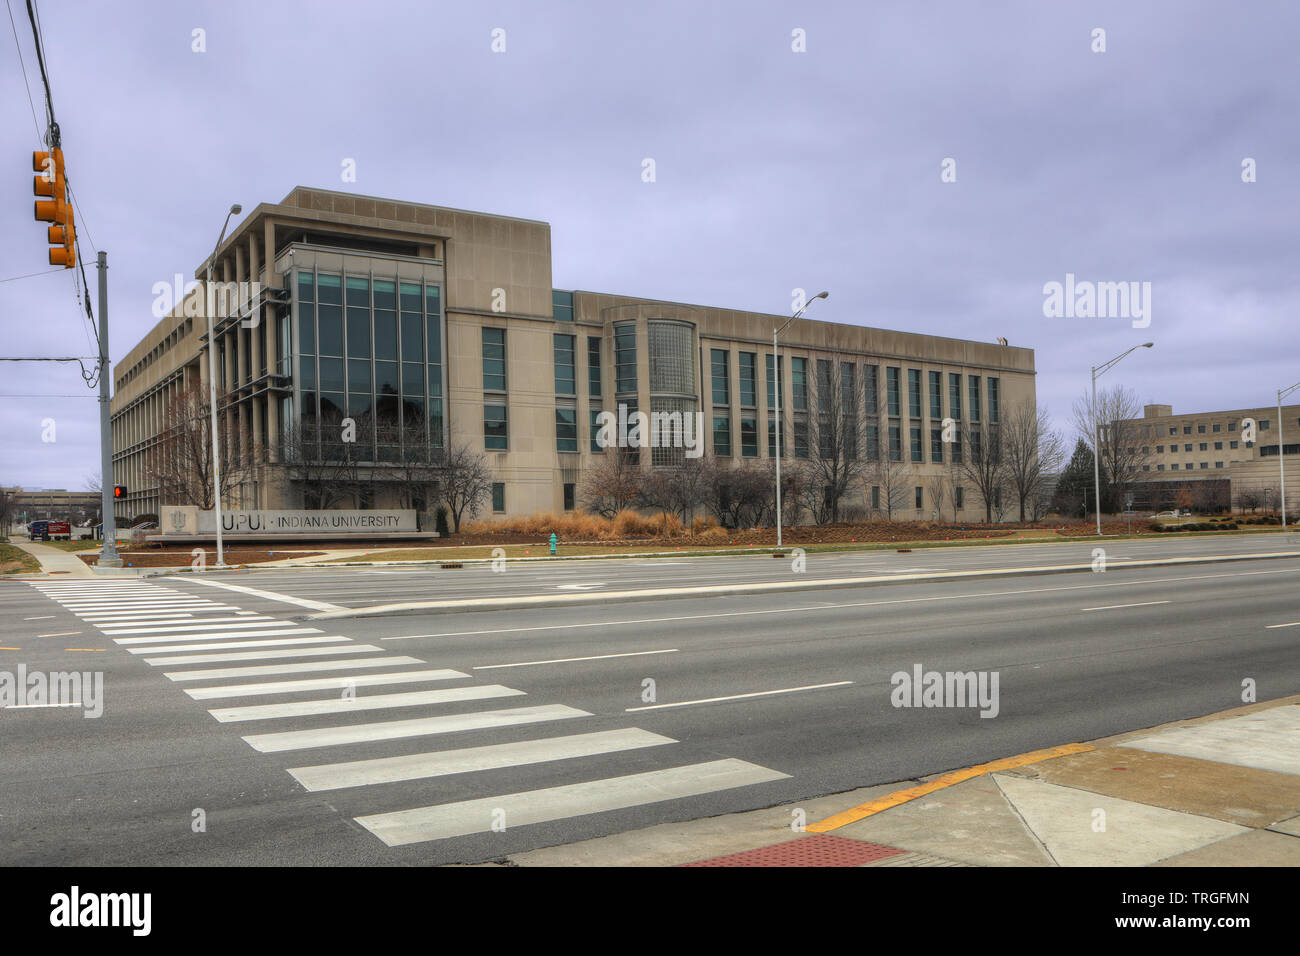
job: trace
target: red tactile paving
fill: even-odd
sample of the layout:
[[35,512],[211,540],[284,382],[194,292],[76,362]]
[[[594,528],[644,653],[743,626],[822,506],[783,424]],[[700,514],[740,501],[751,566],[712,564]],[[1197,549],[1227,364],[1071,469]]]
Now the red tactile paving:
[[682,865],[688,867],[854,867],[905,853],[901,849],[825,834],[813,834],[776,845]]

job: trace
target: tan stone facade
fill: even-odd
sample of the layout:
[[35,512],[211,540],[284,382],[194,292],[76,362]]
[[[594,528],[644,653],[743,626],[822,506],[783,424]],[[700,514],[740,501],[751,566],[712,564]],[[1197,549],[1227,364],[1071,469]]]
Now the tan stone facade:
[[[592,414],[628,404],[645,411],[675,409],[704,414],[707,453],[737,461],[770,459],[769,366],[772,330],[788,316],[551,288],[551,227],[546,223],[297,187],[279,204],[260,204],[234,229],[217,256],[214,280],[261,285],[252,307],[223,316],[217,324],[222,439],[256,463],[226,504],[247,509],[311,506],[277,470],[283,438],[306,419],[401,409],[402,437],[375,446],[375,457],[400,456],[413,426],[435,444],[466,444],[483,453],[501,489],[498,503],[508,515],[566,507],[590,465],[607,450],[593,449]],[[1033,351],[1026,348],[799,319],[781,337],[782,460],[796,459],[792,430],[800,418],[795,367],[802,361],[809,380],[821,359],[852,367],[856,407],[866,415],[865,376],[874,369],[882,440],[895,424],[916,487],[946,467],[932,460],[931,434],[946,416],[969,419],[976,394],[986,420],[1035,399]],[[207,388],[206,322],[199,289],[174,307],[114,370],[114,481],[130,489],[120,517],[158,512],[164,501],[149,463],[171,405],[187,387]],[[920,510],[910,494],[899,518],[930,518],[933,510],[925,492]],[[983,506],[968,488],[962,518],[982,516]],[[887,407],[887,381],[898,381],[897,415]],[[726,366],[726,395],[713,387],[718,362]],[[381,488],[360,506],[392,506]],[[921,434],[921,461],[912,464],[913,428]],[[953,415],[951,386],[961,395],[961,415]],[[938,373],[938,406],[932,404],[933,373]],[[599,355],[598,394],[591,367]],[[920,405],[911,401],[913,382],[919,385]]]

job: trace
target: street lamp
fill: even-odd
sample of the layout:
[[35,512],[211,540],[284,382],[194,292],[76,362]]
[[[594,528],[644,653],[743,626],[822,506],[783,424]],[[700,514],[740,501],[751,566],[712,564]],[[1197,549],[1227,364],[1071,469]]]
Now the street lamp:
[[782,381],[780,374],[780,365],[778,347],[778,336],[794,321],[802,316],[813,300],[828,298],[828,291],[822,291],[812,298],[778,329],[774,328],[773,335],[773,380],[775,423],[774,431],[775,437],[776,469],[776,514],[778,538],[777,549],[781,548],[783,543],[782,530],[781,482],[781,439],[782,425],[780,415],[780,396]]
[[1280,497],[1282,530],[1286,531],[1286,508],[1284,459],[1285,447],[1283,439],[1282,399],[1300,388],[1300,382],[1285,389],[1278,390],[1278,434],[1280,485]]
[[214,497],[216,528],[216,568],[225,568],[222,527],[222,509],[220,475],[220,453],[219,449],[215,359],[216,345],[212,312],[215,298],[212,294],[212,279],[213,267],[231,217],[242,212],[242,206],[237,203],[231,206],[224,223],[212,256],[207,265],[206,274],[204,310],[207,316],[209,365],[210,428],[212,441]]
[[1099,463],[1100,454],[1099,439],[1100,425],[1097,405],[1096,390],[1096,382],[1099,377],[1138,348],[1153,348],[1154,342],[1148,342],[1130,349],[1100,366],[1092,368],[1092,413],[1094,429],[1094,491],[1097,535],[1102,536],[1100,508],[1101,499],[1100,494]]

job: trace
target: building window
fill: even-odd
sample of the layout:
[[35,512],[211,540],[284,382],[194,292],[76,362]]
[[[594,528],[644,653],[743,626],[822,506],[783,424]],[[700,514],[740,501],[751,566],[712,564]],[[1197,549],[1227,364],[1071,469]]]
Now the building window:
[[914,419],[919,419],[921,415],[921,394],[920,371],[915,369],[907,369],[909,404],[909,416]]
[[1214,446],[1215,450],[1223,450],[1223,441],[1215,441]]
[[961,420],[962,416],[961,374],[957,373],[949,373],[949,415],[955,420]]
[[928,375],[930,418],[935,421],[943,419],[942,404],[942,374],[937,371],[929,371]]
[[740,421],[742,444],[742,457],[758,457],[757,419],[752,417],[742,417]]
[[1208,470],[1208,462],[1200,462],[1199,465],[1200,469],[1204,470]]
[[981,414],[980,397],[980,377],[973,375],[968,376],[969,410],[970,422],[976,422],[980,421]]
[[800,357],[791,357],[793,408],[797,411],[807,411],[807,359]]
[[728,365],[729,351],[722,349],[711,349],[711,374],[713,405],[718,406],[729,406],[729,399]]
[[572,322],[574,318],[574,311],[573,292],[567,291],[553,290],[552,296],[553,304],[553,316],[555,320]]
[[878,391],[878,365],[868,363],[864,368],[864,385],[865,407],[867,416],[877,416],[879,412]]
[[571,511],[575,509],[576,487],[575,483],[563,483],[563,506],[565,511]]
[[575,336],[570,334],[553,334],[555,377],[555,391],[557,395],[576,395],[576,379]]
[[1192,452],[1192,443],[1185,443],[1184,448],[1185,452]]
[[1165,465],[1163,464],[1158,464],[1157,466],[1157,470],[1160,471],[1164,471],[1165,469]]
[[1157,453],[1163,453],[1164,451],[1164,446],[1162,445],[1157,445],[1156,448]]
[[878,510],[880,507],[880,486],[872,486],[871,493],[871,508]]
[[888,431],[889,443],[889,461],[902,462],[901,432],[900,426],[891,424]]
[[886,367],[887,414],[892,417],[899,416],[901,412],[900,407],[900,370],[896,367]]
[[600,425],[599,421],[599,417],[601,413],[600,409],[589,409],[590,421],[590,438],[589,443],[591,452],[596,453],[602,453],[604,450],[599,440]]
[[739,394],[741,406],[747,408],[756,408],[756,353],[739,352]]
[[912,426],[910,429],[910,443],[911,461],[915,463],[922,462],[923,458],[922,436],[920,426]]
[[482,341],[483,385],[485,391],[506,391],[506,354],[504,329],[484,327],[481,331]]
[[557,407],[555,412],[557,452],[578,452],[578,439],[576,419],[576,408],[570,407]]
[[793,429],[794,445],[794,454],[796,458],[805,459],[809,458],[808,437],[808,426],[806,418],[799,418],[794,421]]
[[1222,427],[1220,423],[1214,423],[1212,427],[1214,433],[1219,433]]
[[1169,429],[1169,436],[1177,436],[1177,428],[1172,426]]
[[1215,463],[1215,467],[1216,469],[1220,469],[1224,467],[1224,463],[1221,461],[1216,461]]
[[1199,450],[1204,451],[1208,450],[1208,443],[1202,441],[1199,445]]
[[915,508],[919,510],[923,508],[923,486],[916,486],[914,489]]
[[692,326],[676,321],[653,319],[647,323],[650,367],[650,390],[653,395],[695,396],[695,374],[699,360],[699,355],[694,346],[694,331]]
[[1186,424],[1183,428],[1183,435],[1190,435],[1192,432],[1191,426]]
[[958,511],[964,508],[964,489],[960,486],[955,486],[954,491],[954,496],[955,506]]
[[1237,430],[1237,424],[1234,420],[1234,422],[1228,422],[1228,431],[1233,432]]
[[727,413],[715,410],[713,418],[713,435],[714,453],[723,456],[731,456],[731,448],[730,417]]
[[866,460],[872,462],[880,460],[880,439],[879,426],[875,424],[868,424],[865,429],[866,435]]
[[505,485],[501,482],[494,482],[492,485],[492,509],[494,513],[504,513],[505,509]]
[[1171,466],[1171,470],[1179,470],[1179,464],[1174,462]]
[[779,374],[774,375],[774,367],[773,356],[770,354],[765,355],[766,369],[767,404],[769,409],[775,408],[776,387],[779,379],[783,380],[783,376]]
[[935,427],[930,429],[931,459],[932,463],[943,463],[943,453],[942,428]]
[[989,409],[989,419],[990,423],[995,424],[999,422],[1000,410],[1000,379],[993,377],[988,377],[987,382]]
[[1259,419],[1259,429],[1262,431],[1270,429],[1271,423],[1271,419]]
[[602,394],[601,385],[601,338],[590,335],[587,339],[589,384],[589,397],[600,399]]
[[489,450],[508,450],[507,433],[507,406],[503,404],[484,404],[484,422],[485,448]]
[[1206,425],[1202,424],[1197,424],[1197,432],[1201,434],[1206,433]]
[[618,394],[633,394],[637,392],[637,354],[636,331],[634,324],[623,324],[615,327],[615,356],[616,390]]
[[1238,440],[1231,440],[1229,443],[1230,449],[1238,449],[1239,445]]

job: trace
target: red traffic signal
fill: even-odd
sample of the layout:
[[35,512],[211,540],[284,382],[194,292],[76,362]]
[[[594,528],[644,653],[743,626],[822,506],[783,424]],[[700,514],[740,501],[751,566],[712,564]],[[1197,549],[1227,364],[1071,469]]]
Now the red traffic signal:
[[126,497],[127,493],[127,486],[114,486],[114,499],[122,499]]

